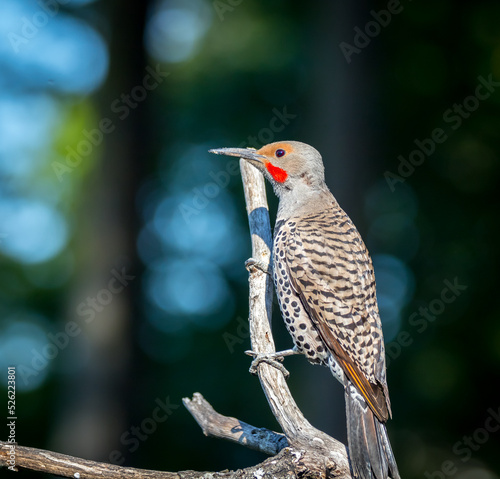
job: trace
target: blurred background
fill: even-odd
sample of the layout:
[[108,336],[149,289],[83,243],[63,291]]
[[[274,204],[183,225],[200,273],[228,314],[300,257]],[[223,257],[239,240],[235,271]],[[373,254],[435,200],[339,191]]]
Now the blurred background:
[[[220,412],[257,426],[277,429],[258,382],[248,371],[248,284],[244,261],[252,254],[237,160],[207,154],[210,147],[263,145],[272,141],[294,139],[314,145],[324,156],[328,184],[365,239],[374,261],[387,351],[388,377],[394,419],[387,426],[403,478],[499,478],[500,416],[500,317],[494,304],[498,255],[497,229],[500,126],[500,4],[494,1],[454,2],[447,0],[363,2],[276,0],[113,0],[3,0],[0,9],[0,392],[5,415],[8,366],[16,366],[16,440],[21,444],[106,462],[162,470],[243,468],[265,459],[261,454],[205,436],[180,401],[198,391]],[[343,391],[326,369],[312,366],[299,356],[286,359],[290,389],[308,420],[335,437],[346,441]],[[278,348],[291,346],[276,308],[274,326]],[[276,199],[269,188],[271,216],[276,212]]]

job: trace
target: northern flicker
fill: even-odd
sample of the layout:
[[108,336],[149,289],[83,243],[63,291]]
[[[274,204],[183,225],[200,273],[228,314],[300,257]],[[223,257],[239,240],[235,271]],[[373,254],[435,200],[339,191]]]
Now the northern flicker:
[[348,216],[341,208],[325,183],[322,157],[314,147],[295,141],[284,141],[268,144],[259,149],[225,148],[209,150],[213,153],[243,158],[259,169],[271,183],[279,201],[273,244],[273,277],[282,315],[298,352],[303,353],[310,362],[327,366],[344,387],[345,392],[349,453],[353,476],[362,479],[400,479],[399,473],[389,440],[385,424],[391,413],[386,377],[385,354],[381,324],[377,304],[374,272],[371,259],[358,231]]

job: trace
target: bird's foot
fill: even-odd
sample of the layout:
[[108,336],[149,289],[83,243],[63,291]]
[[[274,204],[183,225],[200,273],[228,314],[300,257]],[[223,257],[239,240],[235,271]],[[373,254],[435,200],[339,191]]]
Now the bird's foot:
[[265,354],[257,354],[251,364],[249,371],[252,375],[257,375],[258,366],[262,363],[266,363],[282,372],[282,373],[287,380],[290,374],[288,370],[284,366],[281,362],[283,359],[282,357],[278,357],[274,359],[271,354],[271,357]]
[[284,357],[300,353],[295,347],[292,349],[271,353],[257,353],[251,350],[245,351],[245,354],[254,357],[250,367],[249,372],[254,375],[257,375],[257,369],[260,363],[264,362],[274,367],[283,373],[286,380],[290,374],[288,370],[283,366],[282,362]]
[[249,258],[249,259],[245,261],[245,266],[247,270],[251,273],[254,269],[258,269],[263,272],[270,275],[271,273],[271,269],[270,264],[267,264],[262,261],[259,261],[253,258]]

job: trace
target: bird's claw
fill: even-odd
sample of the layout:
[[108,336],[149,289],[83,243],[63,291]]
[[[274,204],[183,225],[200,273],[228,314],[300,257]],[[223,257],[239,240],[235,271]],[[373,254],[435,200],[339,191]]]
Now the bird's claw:
[[253,258],[249,258],[249,259],[245,261],[245,267],[251,274],[252,270],[257,269],[267,274],[271,274],[270,265],[263,262],[264,261],[259,261]]
[[[289,372],[282,363],[285,355],[283,351],[279,352],[271,353],[257,353],[253,351],[249,350],[244,352],[246,354],[254,357],[254,358],[248,371],[253,375],[257,375],[257,370],[260,363],[266,363],[282,372],[286,380],[290,376]],[[285,353],[289,353],[286,350]]]
[[289,372],[280,361],[278,358],[278,360],[267,357],[264,355],[258,355],[252,362],[249,371],[252,375],[257,375],[258,366],[262,363],[265,363],[281,371],[285,378],[287,380],[290,374]]

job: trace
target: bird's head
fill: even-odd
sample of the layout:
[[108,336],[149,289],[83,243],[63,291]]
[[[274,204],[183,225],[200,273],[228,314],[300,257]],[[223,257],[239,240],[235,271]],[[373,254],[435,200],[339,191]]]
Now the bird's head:
[[257,150],[249,148],[224,148],[208,150],[212,153],[240,157],[250,162],[262,172],[274,186],[277,193],[287,190],[293,190],[297,188],[320,188],[324,183],[324,168],[321,156],[316,149],[304,143],[293,141],[281,141],[268,144]]

